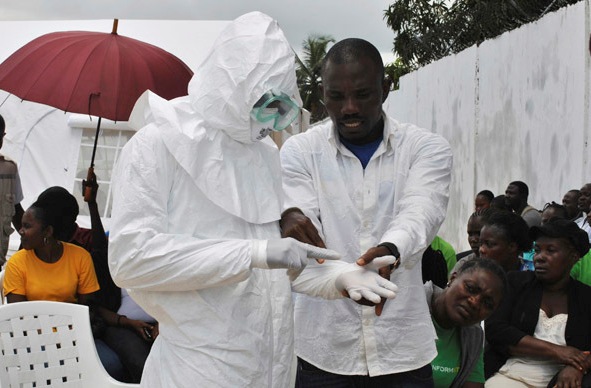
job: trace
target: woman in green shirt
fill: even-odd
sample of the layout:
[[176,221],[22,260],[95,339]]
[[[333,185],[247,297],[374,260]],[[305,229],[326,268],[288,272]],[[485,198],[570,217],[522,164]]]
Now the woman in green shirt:
[[432,316],[433,323],[437,333],[436,343],[438,355],[432,362],[433,376],[435,387],[466,388],[484,387],[483,348],[483,331],[480,324],[484,319],[488,318],[501,302],[506,282],[505,272],[499,265],[490,259],[476,258],[465,263],[453,274],[446,288],[442,290],[429,282],[425,284],[425,289]]

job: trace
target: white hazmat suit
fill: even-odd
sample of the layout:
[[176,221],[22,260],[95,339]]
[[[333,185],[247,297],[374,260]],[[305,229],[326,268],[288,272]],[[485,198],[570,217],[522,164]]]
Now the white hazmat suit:
[[[141,386],[146,387],[287,387],[293,374],[293,315],[290,285],[285,269],[262,269],[255,264],[255,255],[264,255],[266,244],[281,239],[278,222],[282,208],[281,173],[277,147],[267,138],[256,143],[251,136],[250,111],[255,103],[266,91],[279,90],[298,99],[293,52],[277,23],[266,15],[255,12],[239,17],[223,31],[189,85],[189,96],[168,102],[149,92],[145,93],[136,104],[130,122],[141,129],[123,149],[113,176],[113,205],[109,252],[109,266],[116,284],[130,290],[130,294],[147,312],[158,320],[160,333],[154,344],[145,366]],[[338,280],[352,265],[343,263],[325,277],[309,283],[309,294],[330,298],[339,298]]]

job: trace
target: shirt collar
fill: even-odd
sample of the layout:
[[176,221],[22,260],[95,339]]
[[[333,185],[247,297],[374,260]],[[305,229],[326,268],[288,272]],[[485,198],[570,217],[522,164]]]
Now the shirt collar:
[[[384,120],[384,126],[383,141],[375,151],[375,156],[385,152],[389,154],[394,151],[395,138],[398,132],[397,129],[397,124],[394,120],[390,119],[384,111],[382,111],[382,116]],[[338,152],[348,156],[355,157],[354,154],[343,145],[340,140],[335,126],[331,123],[328,139],[329,143],[333,145],[335,154]],[[330,121],[330,118],[326,119]]]

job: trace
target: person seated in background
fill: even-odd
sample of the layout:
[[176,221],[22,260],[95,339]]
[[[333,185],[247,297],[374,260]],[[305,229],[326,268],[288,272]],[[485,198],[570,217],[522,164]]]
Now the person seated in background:
[[591,288],[569,277],[571,267],[591,248],[587,236],[574,222],[563,219],[553,219],[542,226],[531,228],[530,235],[535,241],[535,271],[507,273],[509,287],[498,310],[485,323],[485,330],[488,346],[485,352],[485,373],[488,379],[484,387],[585,387],[590,386],[589,375],[585,375],[591,367],[591,358],[588,351],[591,347]]
[[522,254],[532,248],[532,242],[529,236],[529,229],[525,221],[518,215],[512,212],[500,210],[492,210],[483,219],[483,224],[480,234],[480,257],[484,257],[496,261],[506,272],[515,271],[526,270],[522,261]]
[[77,199],[63,187],[55,186],[47,189],[39,195],[39,200],[49,202],[62,217],[64,238],[72,243],[90,250],[100,289],[95,295],[93,309],[99,317],[92,317],[96,322],[100,322],[100,333],[95,330],[95,340],[100,357],[109,373],[118,380],[130,383],[139,383],[143,369],[153,341],[158,335],[157,325],[154,319],[144,312],[128,295],[115,285],[108,269],[108,240],[100,216],[96,199],[98,188],[95,174],[91,171],[83,186],[90,189],[90,195],[84,198],[88,205],[91,222],[91,229],[79,227],[76,222],[79,212]]
[[90,304],[90,295],[99,290],[99,286],[90,254],[82,248],[63,241],[62,227],[59,213],[49,203],[36,201],[25,212],[22,219],[22,226],[20,230],[22,249],[15,253],[7,263],[3,287],[8,303],[36,300],[44,300],[85,304]]
[[514,212],[519,215],[525,220],[529,227],[535,226],[539,226],[541,222],[541,217],[539,211],[532,206],[528,204],[529,188],[523,181],[512,181],[507,187],[505,191],[505,204]]
[[108,240],[99,215],[96,199],[98,188],[96,177],[93,171],[89,171],[88,180],[84,182],[84,186],[90,189],[89,195],[84,198],[88,204],[91,217],[93,249],[92,256],[101,288],[97,296],[98,312],[107,324],[101,338],[118,356],[126,372],[125,382],[132,383],[139,383],[143,372],[144,366],[154,341],[159,334],[158,325],[155,319],[144,311],[129,295],[127,291],[116,286],[113,280],[108,267]]
[[464,258],[469,258],[479,257],[480,239],[480,231],[482,227],[483,217],[489,212],[488,208],[482,210],[476,211],[470,215],[467,224],[468,243],[469,243],[471,249],[457,254],[455,259],[458,261]]
[[[543,225],[551,219],[556,218],[566,219],[567,215],[565,207],[553,201],[545,204],[541,212],[541,225]],[[528,251],[523,252],[522,257],[524,267],[526,270],[533,271],[534,269],[534,259],[535,251],[533,247]]]
[[490,207],[491,203],[495,197],[493,193],[489,190],[482,190],[476,195],[475,200],[475,210],[473,211],[477,212]]
[[581,222],[584,217],[583,212],[579,209],[578,205],[578,201],[581,195],[580,190],[576,189],[572,189],[565,193],[562,199],[562,205],[566,208],[567,214],[567,219],[574,221],[576,223]]
[[108,346],[116,352],[125,368],[128,377],[125,382],[134,383],[139,383],[143,372],[144,366],[154,341],[159,334],[158,323],[153,317],[148,314],[131,298],[126,289],[121,289],[120,307],[114,312],[103,307],[99,310],[107,325],[103,334],[102,339]]
[[436,388],[474,388],[483,387],[484,380],[483,343],[484,334],[480,323],[492,314],[501,302],[506,282],[506,275],[502,268],[492,260],[480,258],[474,258],[461,266],[451,277],[446,287],[442,289],[429,282],[425,284],[425,290],[433,322],[437,335],[436,343],[437,351],[437,356],[432,362],[434,384]]
[[456,257],[457,263],[449,272],[449,276],[450,276],[459,269],[462,264],[469,260],[480,257],[480,231],[483,225],[483,218],[491,211],[489,207],[475,212],[469,217],[467,225],[468,242],[471,248],[470,250],[457,254]]
[[578,201],[578,207],[581,212],[583,212],[583,216],[577,220],[576,224],[588,234],[589,240],[591,243],[591,225],[588,218],[591,212],[591,183],[586,183],[580,190],[580,195]]
[[[7,263],[4,284],[4,292],[9,303],[30,300],[49,300],[63,302],[84,304],[90,306],[90,318],[98,354],[105,368],[113,378],[122,381],[126,378],[123,367],[117,355],[99,338],[103,328],[103,323],[95,309],[97,294],[100,288],[91,255],[86,249],[69,242],[72,231],[69,214],[65,210],[73,203],[60,199],[63,192],[71,196],[65,189],[55,186],[42,193],[34,204],[23,214],[22,225],[20,231],[22,249],[15,253]],[[77,209],[76,199],[72,197]]]
[[505,199],[505,195],[498,195],[492,200],[490,204],[490,208],[501,210],[512,211],[510,207],[506,205]]
[[543,225],[549,221],[550,219],[555,218],[568,219],[568,216],[566,207],[557,203],[553,201],[549,203],[546,203],[541,212],[541,225]]

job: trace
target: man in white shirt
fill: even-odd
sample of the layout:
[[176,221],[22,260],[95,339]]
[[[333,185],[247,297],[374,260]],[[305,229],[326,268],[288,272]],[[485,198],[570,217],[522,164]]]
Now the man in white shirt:
[[575,221],[579,227],[585,231],[589,235],[589,239],[591,243],[591,226],[589,222],[589,214],[591,210],[591,183],[586,183],[580,190],[580,195],[578,200],[578,204],[579,210],[583,212],[583,216],[579,218]]
[[[281,221],[282,233],[308,243],[337,250],[343,254],[342,261],[366,263],[377,257],[392,254],[400,258],[400,266],[391,273],[390,267],[380,269],[380,273],[399,286],[396,299],[375,307],[369,302],[365,306],[349,301],[328,301],[297,294],[295,305],[295,345],[299,363],[296,387],[378,387],[433,386],[430,361],[436,356],[435,337],[423,289],[420,263],[423,252],[433,239],[445,217],[448,200],[452,155],[448,142],[441,137],[410,124],[401,124],[386,115],[381,108],[391,85],[384,77],[383,63],[377,49],[369,42],[359,39],[346,39],[334,45],[327,54],[322,65],[322,94],[330,119],[286,141],[281,150],[285,206]],[[309,264],[292,286],[297,290],[315,271],[327,271],[333,263]]]

